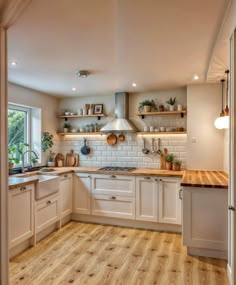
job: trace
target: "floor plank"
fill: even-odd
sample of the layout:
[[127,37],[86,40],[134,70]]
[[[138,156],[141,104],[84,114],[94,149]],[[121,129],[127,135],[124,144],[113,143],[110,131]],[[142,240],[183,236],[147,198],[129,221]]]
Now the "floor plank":
[[186,248],[182,246],[182,238],[180,234],[161,232],[110,226],[71,222],[65,226],[59,231],[55,232],[32,248],[24,252],[13,258],[10,262],[10,285],[20,284],[25,285],[62,285],[66,284],[109,285],[159,285],[172,285],[228,285],[226,269],[226,261],[218,259],[188,256]]

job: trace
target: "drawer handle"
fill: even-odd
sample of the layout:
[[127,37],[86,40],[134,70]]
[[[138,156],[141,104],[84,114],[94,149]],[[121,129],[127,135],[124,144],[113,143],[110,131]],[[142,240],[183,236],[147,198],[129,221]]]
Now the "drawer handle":
[[64,174],[64,178],[67,178],[68,177],[67,173],[65,176]]
[[150,180],[152,178],[150,177],[144,177],[145,180]]
[[87,178],[91,178],[90,174],[89,176],[88,174]]
[[110,196],[109,199],[114,200],[117,198],[114,196]]
[[22,191],[26,190],[26,187],[24,186],[20,188],[20,191]]
[[159,181],[156,177],[155,181],[158,182]]
[[160,183],[162,180],[163,179],[159,179]]
[[183,190],[181,188],[179,191],[179,199],[182,200],[183,199],[182,194]]
[[49,199],[46,203],[47,204],[51,204],[52,203]]
[[112,175],[109,177],[113,178],[116,178],[116,175]]

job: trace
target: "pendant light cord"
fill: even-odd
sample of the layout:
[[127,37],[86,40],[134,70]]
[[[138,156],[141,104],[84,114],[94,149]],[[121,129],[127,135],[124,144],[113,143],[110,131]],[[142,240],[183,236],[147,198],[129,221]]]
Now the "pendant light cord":
[[227,82],[226,91],[226,105],[228,105],[228,95],[229,85],[228,87],[229,83],[229,70],[226,70],[225,72],[227,76],[227,80],[226,78]]
[[224,112],[223,101],[223,94],[224,88],[223,90],[224,86],[224,83],[225,79],[223,79],[221,80],[222,84],[222,113],[224,116]]

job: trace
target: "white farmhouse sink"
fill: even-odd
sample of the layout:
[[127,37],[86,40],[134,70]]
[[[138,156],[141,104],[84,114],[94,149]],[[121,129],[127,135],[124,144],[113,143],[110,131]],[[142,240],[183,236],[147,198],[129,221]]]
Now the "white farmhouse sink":
[[60,178],[56,176],[38,175],[34,175],[29,177],[34,179],[34,178],[39,180],[37,184],[36,182],[35,193],[35,199],[38,200],[43,198],[51,194],[55,193],[59,191],[59,180]]

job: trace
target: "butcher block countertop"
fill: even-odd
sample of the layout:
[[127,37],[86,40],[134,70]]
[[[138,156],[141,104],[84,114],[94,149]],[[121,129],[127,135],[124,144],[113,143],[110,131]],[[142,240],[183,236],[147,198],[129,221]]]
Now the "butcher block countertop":
[[24,186],[34,183],[32,184],[39,182],[37,181],[39,180],[34,177],[17,177],[11,176],[10,178],[9,176],[8,183],[9,189],[15,189],[15,188]]
[[228,174],[222,171],[213,171],[193,170],[186,170],[184,173],[181,183],[181,186],[196,187],[211,188],[215,188],[228,189]]

